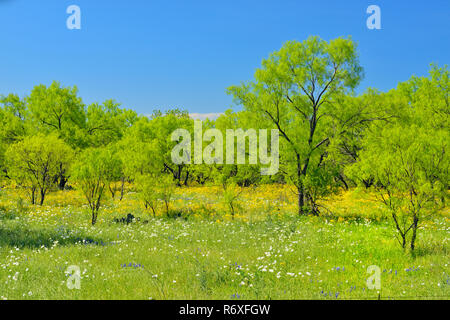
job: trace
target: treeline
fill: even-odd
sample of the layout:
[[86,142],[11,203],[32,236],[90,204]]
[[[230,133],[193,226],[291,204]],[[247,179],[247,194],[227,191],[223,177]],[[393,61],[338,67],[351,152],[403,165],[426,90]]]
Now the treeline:
[[399,241],[405,246],[407,234],[412,230],[414,239],[421,212],[445,205],[449,184],[449,158],[447,149],[449,138],[449,72],[447,66],[432,65],[427,77],[414,77],[386,93],[371,89],[356,97],[354,90],[363,78],[363,70],[359,63],[356,45],[351,39],[340,38],[327,42],[315,36],[302,42],[290,41],[263,61],[253,80],[228,88],[228,92],[242,108],[240,112],[227,111],[214,121],[203,121],[203,128],[217,128],[225,135],[227,129],[275,129],[279,131],[280,145],[279,172],[272,176],[261,176],[260,164],[173,164],[171,153],[178,141],[171,141],[171,133],[180,127],[193,132],[194,122],[186,111],[176,109],[165,112],[155,111],[148,117],[122,108],[114,99],[85,106],[74,87],[62,87],[57,81],[48,86],[38,85],[23,99],[13,93],[0,98],[0,168],[5,179],[29,190],[31,202],[43,204],[47,193],[55,188],[64,189],[68,184],[83,190],[92,210],[94,224],[104,191],[121,200],[125,181],[134,181],[142,196],[145,206],[151,208],[155,200],[170,198],[170,191],[177,185],[214,183],[222,185],[226,191],[230,185],[248,186],[263,183],[289,183],[297,190],[299,214],[318,214],[327,209],[320,204],[320,200],[341,188],[345,189],[359,185],[377,190],[381,200],[391,211],[400,236]]

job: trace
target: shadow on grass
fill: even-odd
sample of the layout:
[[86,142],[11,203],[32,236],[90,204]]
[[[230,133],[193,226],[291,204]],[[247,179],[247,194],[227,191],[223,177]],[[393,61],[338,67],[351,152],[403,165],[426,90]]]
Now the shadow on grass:
[[77,244],[92,245],[106,245],[101,239],[97,239],[81,235],[70,235],[70,230],[62,227],[59,227],[55,229],[43,228],[32,228],[21,224],[9,223],[7,224],[0,225],[0,247],[7,246],[22,248],[38,248],[42,246],[51,247],[57,240],[59,246],[64,246]]
[[448,256],[450,253],[447,246],[445,244],[441,243],[433,242],[434,243],[429,243],[425,244],[423,243],[418,245],[412,253],[413,258],[433,255],[441,255]]

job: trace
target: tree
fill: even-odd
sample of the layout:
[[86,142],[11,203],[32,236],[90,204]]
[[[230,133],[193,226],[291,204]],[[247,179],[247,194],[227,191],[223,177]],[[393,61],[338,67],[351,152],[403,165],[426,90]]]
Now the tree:
[[[76,149],[83,146],[85,138],[82,130],[85,126],[86,118],[84,107],[81,98],[77,97],[78,90],[76,86],[70,87],[62,87],[59,82],[54,81],[48,88],[42,84],[34,87],[30,95],[26,100],[34,123],[38,132],[47,134],[52,133],[56,134],[73,148]],[[68,178],[61,164],[58,178],[59,182],[59,188],[63,190]]]
[[139,192],[139,196],[144,204],[145,209],[151,209],[154,217],[156,217],[156,210],[157,212],[160,196],[155,182],[158,179],[153,175],[149,174],[145,174],[138,177],[136,181],[138,192]]
[[157,182],[158,193],[160,197],[160,198],[164,203],[167,217],[171,216],[170,215],[170,203],[172,199],[173,194],[175,190],[176,185],[175,185],[173,177],[165,175],[164,174]]
[[120,109],[120,104],[112,100],[106,100],[102,105],[95,103],[88,106],[87,111],[87,121],[86,126],[88,145],[92,147],[96,147],[105,146],[111,143],[114,143],[120,140],[123,136],[126,130],[134,124],[137,119],[137,115],[133,110]]
[[159,111],[155,111],[149,124],[152,134],[152,140],[154,140],[155,150],[157,157],[153,157],[163,172],[171,175],[176,180],[178,185],[187,185],[189,178],[191,165],[187,164],[175,164],[173,163],[171,154],[174,147],[177,143],[171,140],[171,134],[177,129],[186,129],[191,132],[193,132],[193,120],[191,119],[186,111],[182,111],[178,109],[172,109],[163,114]]
[[107,173],[108,188],[111,194],[112,199],[115,199],[116,192],[121,191],[120,201],[123,197],[123,192],[125,179],[124,172],[124,167],[122,159],[119,155],[119,149],[117,144],[112,144],[106,147],[110,156],[110,169]]
[[[371,175],[374,179],[374,188],[378,193],[380,201],[389,209],[396,229],[400,236],[399,242],[404,249],[411,230],[410,247],[414,251],[416,237],[418,228],[426,213],[433,214],[438,206],[440,199],[447,196],[446,187],[448,183],[450,158],[447,152],[449,137],[449,133],[442,130],[434,131],[415,125],[404,127],[400,125],[396,125],[378,129],[377,133],[372,135],[365,140],[364,149],[361,153],[361,160],[355,164],[352,169],[354,173],[363,177]],[[446,180],[435,179],[439,176]]]
[[411,250],[414,250],[417,233],[421,221],[429,215],[433,214],[445,201],[448,196],[450,158],[447,150],[450,139],[450,134],[448,130],[448,117],[450,110],[448,102],[449,74],[447,67],[439,68],[433,65],[429,77],[412,77],[409,81],[399,84],[398,88],[389,92],[389,97],[395,110],[396,115],[389,122],[373,123],[364,138],[358,162],[347,169],[348,173],[363,179],[369,177],[373,178],[373,188],[377,190],[380,200],[390,211],[396,230],[400,236],[399,241],[403,249],[409,240]]
[[311,194],[305,188],[305,177],[321,172],[321,168],[331,164],[324,162],[327,155],[326,149],[330,141],[331,134],[326,119],[332,117],[334,108],[333,103],[338,97],[348,93],[357,86],[362,77],[362,69],[359,64],[355,43],[350,39],[337,38],[328,42],[316,37],[311,37],[302,42],[289,41],[278,51],[271,54],[269,58],[263,61],[262,67],[256,71],[254,81],[229,88],[228,92],[234,96],[236,103],[241,105],[258,119],[258,123],[267,127],[278,129],[284,142],[280,147],[280,152],[284,157],[284,172],[287,179],[293,182],[297,189],[299,214],[305,213],[305,205],[309,205],[309,210],[317,214]]
[[86,119],[84,108],[81,98],[77,96],[78,90],[76,86],[70,87],[62,87],[59,82],[54,81],[48,88],[42,84],[34,87],[30,95],[26,100],[27,101],[32,118],[38,126],[40,132],[49,132],[56,131],[62,139],[74,147],[76,147],[82,134],[79,129],[84,127]]
[[7,169],[5,162],[4,155],[8,146],[23,139],[30,131],[28,118],[29,118],[28,112],[25,101],[21,99],[16,94],[10,94],[6,97],[2,96],[0,98],[0,173],[2,173],[8,177]]
[[220,174],[218,180],[221,181],[222,191],[222,201],[230,211],[231,216],[233,221],[237,210],[241,209],[238,203],[237,203],[243,190],[233,181],[234,179],[227,178],[226,175]]
[[169,175],[144,174],[138,176],[136,180],[137,188],[139,192],[139,196],[143,203],[146,209],[151,209],[154,217],[156,216],[156,213],[159,206],[159,202],[162,201],[164,204],[166,216],[170,218],[170,204],[176,186],[173,177]]
[[117,164],[117,160],[111,150],[104,148],[89,148],[84,151],[74,165],[72,172],[73,178],[80,187],[90,207],[92,217],[91,224],[95,225],[104,194],[105,188],[107,188],[114,178],[113,173]]
[[[222,178],[224,175],[227,179],[231,179],[240,186],[248,187],[248,186],[257,184],[262,181],[268,181],[269,176],[261,176],[261,165],[257,163],[255,164],[248,163],[236,165],[238,144],[234,144],[234,164],[225,164],[221,165],[215,164],[215,168],[221,173],[215,178],[220,177],[217,181],[221,184],[223,183]],[[226,110],[211,126],[221,131],[223,137],[227,137],[227,129],[237,130],[242,129],[244,136],[248,129],[258,128],[260,126],[256,121],[252,122],[252,116],[245,110],[237,112],[232,112],[232,110]],[[250,159],[250,142],[244,145],[244,150],[245,159]],[[227,150],[226,142],[223,145],[223,154],[226,154]],[[201,165],[205,169],[206,173],[209,165]],[[237,140],[233,137],[233,143]],[[270,146],[270,142],[266,145]]]
[[8,169],[8,174],[21,185],[29,189],[32,204],[36,204],[36,192],[39,191],[40,199],[38,204],[43,205],[47,193],[54,184],[55,178],[61,167],[65,170],[69,168],[73,155],[72,149],[60,139],[53,135],[46,136],[39,134],[38,135],[26,137],[23,141],[18,142],[10,146],[6,152],[6,157]]
[[193,125],[193,121],[186,112],[175,109],[164,114],[158,110],[154,112],[151,118],[143,117],[139,118],[131,128],[129,128],[120,143],[123,147],[124,161],[126,167],[126,171],[133,175],[149,173],[159,175],[164,173],[170,175],[176,180],[178,185],[187,184],[190,176],[190,171],[191,165],[187,164],[174,164],[172,160],[171,153],[177,142],[171,141],[171,135],[174,130],[181,128],[186,129],[192,132]]
[[[330,182],[333,187],[343,186],[347,190],[350,182],[355,185],[355,181],[348,181],[348,177],[345,174],[345,168],[356,162],[359,157],[359,153],[362,149],[362,142],[367,132],[375,122],[379,122],[383,124],[390,123],[396,116],[397,109],[395,107],[395,103],[388,94],[381,93],[373,89],[369,89],[363,94],[356,97],[349,95],[337,97],[333,103],[333,111],[327,119],[327,126],[330,137],[328,146],[326,150],[326,157],[331,171],[328,175],[339,184]],[[370,187],[373,183],[373,177],[368,176],[364,178],[357,176],[355,178],[366,187]],[[325,189],[321,188],[321,190],[332,192],[332,188]]]
[[29,115],[25,101],[18,96],[14,94],[10,94],[5,97],[0,97],[0,122],[1,126],[0,131],[0,136],[3,141],[7,143],[17,142],[24,136],[28,133],[29,125],[27,122]]
[[125,181],[132,181],[144,175],[148,175],[157,176],[162,174],[163,170],[159,161],[159,156],[155,150],[157,150],[157,143],[152,134],[152,130],[149,123],[151,121],[146,117],[139,117],[137,121],[130,127],[126,130],[121,140],[120,140],[114,145],[117,155],[122,163],[121,196],[123,196],[123,188]]

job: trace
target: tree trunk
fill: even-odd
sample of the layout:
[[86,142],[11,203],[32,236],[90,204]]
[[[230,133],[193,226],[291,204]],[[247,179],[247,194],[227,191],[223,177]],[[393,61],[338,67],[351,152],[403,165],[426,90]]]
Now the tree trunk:
[[167,217],[171,216],[169,214],[169,206],[168,201],[165,201],[166,211],[166,213]]
[[112,189],[110,185],[109,188],[113,201],[115,198],[115,190],[113,187]]
[[181,174],[182,176],[182,167],[180,164],[178,167],[177,178],[178,180],[177,185],[179,186],[183,185],[181,183],[182,179]]
[[34,205],[36,203],[35,198],[35,194],[36,190],[37,189],[33,188],[31,190],[31,204]]
[[97,218],[97,213],[94,209],[92,212],[92,225],[95,225]]
[[62,163],[59,164],[60,168],[59,181],[58,186],[59,190],[64,190],[66,184],[68,179],[64,176],[64,172]]
[[298,211],[299,215],[303,215],[304,213],[304,198],[305,198],[303,186],[301,179],[302,175],[302,171],[301,167],[300,156],[301,155],[297,154],[297,174],[298,182],[297,180],[298,200]]
[[58,186],[59,190],[64,190],[67,182],[67,179],[63,176],[65,175],[61,175],[59,181]]
[[122,201],[124,194],[124,189],[125,177],[122,177],[121,180],[121,190],[120,199],[118,200]]
[[402,248],[404,249],[406,246],[406,235],[402,233],[401,232],[402,240]]
[[416,215],[414,215],[414,220],[412,230],[413,231],[410,245],[412,252],[415,248],[415,244],[416,238],[417,233],[418,219]]
[[370,188],[373,184],[373,178],[371,178],[367,180],[366,179],[362,179],[362,181],[366,189]]
[[42,206],[44,202],[45,196],[45,191],[46,190],[42,189],[40,191],[40,197],[41,195],[40,202],[40,206]]
[[341,174],[340,175],[339,173],[338,178],[344,185],[345,190],[348,190],[349,189],[348,186],[347,182],[345,180]]
[[299,187],[298,188],[298,211],[299,215],[303,215],[304,213],[304,200],[305,196],[304,195],[303,186]]
[[189,172],[190,171],[186,170],[186,176],[184,182],[184,186],[187,186],[187,184],[189,176]]

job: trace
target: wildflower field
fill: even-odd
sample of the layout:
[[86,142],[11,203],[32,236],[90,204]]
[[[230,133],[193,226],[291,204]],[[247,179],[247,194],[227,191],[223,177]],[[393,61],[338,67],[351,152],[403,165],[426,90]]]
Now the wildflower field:
[[[128,185],[123,200],[108,198],[99,212],[99,217],[95,227],[90,224],[90,212],[81,193],[77,191],[61,191],[50,193],[44,206],[28,205],[23,193],[12,187],[0,190],[0,299],[223,299],[227,300],[254,299],[450,299],[449,238],[449,209],[445,208],[421,225],[415,252],[401,248],[395,237],[395,230],[387,213],[372,194],[358,189],[342,192],[322,202],[326,209],[321,216],[298,216],[295,195],[289,186],[269,185],[243,189],[237,202],[236,211],[232,216],[222,200],[218,188],[205,186],[177,188],[171,200],[171,216],[158,209],[155,216],[141,204],[133,186]],[[381,290],[371,289],[367,287],[367,268],[373,264],[381,269]],[[70,289],[66,284],[72,275],[69,266],[77,266],[81,269],[80,289]],[[114,221],[129,214],[134,216],[134,221],[128,224]]]
[[[3,21],[0,94],[0,310],[11,304],[17,317],[16,301],[32,300],[33,308],[20,308],[38,314],[35,300],[123,301],[97,310],[129,313],[137,310],[120,304],[141,299],[151,317],[162,312],[165,318],[220,319],[256,318],[285,319],[280,313],[306,315],[304,305],[336,315],[351,300],[414,300],[414,307],[401,310],[415,312],[421,300],[450,301],[450,70],[449,21],[450,1],[383,1],[373,4],[358,1],[154,1],[78,1],[0,1],[0,25]],[[333,307],[317,308],[316,301]]]

